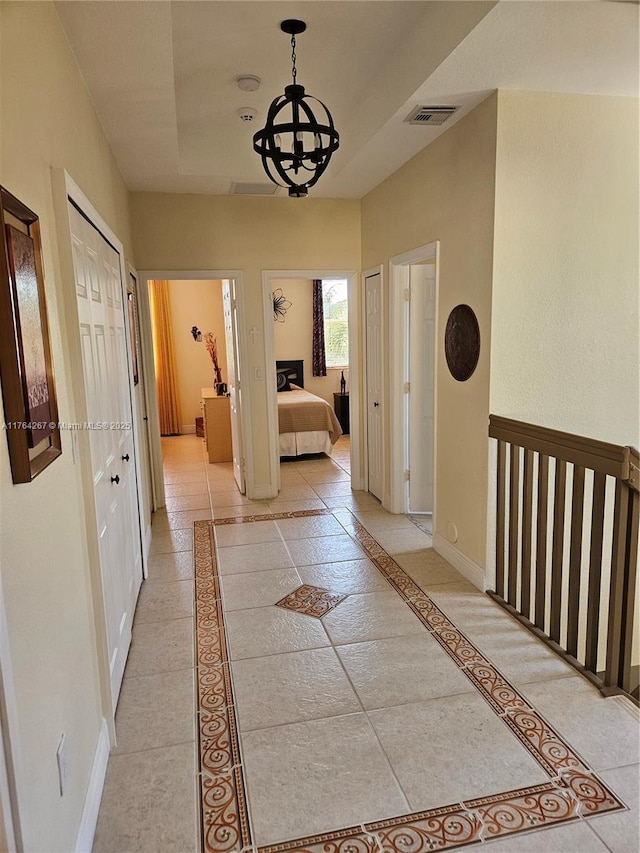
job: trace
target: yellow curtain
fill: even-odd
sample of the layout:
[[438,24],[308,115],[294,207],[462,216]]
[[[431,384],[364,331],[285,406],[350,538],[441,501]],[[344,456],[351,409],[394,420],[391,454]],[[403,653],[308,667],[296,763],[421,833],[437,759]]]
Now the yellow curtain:
[[170,306],[168,281],[164,280],[150,280],[150,302],[153,332],[153,341],[160,429],[161,435],[175,435],[180,433],[180,423],[177,396],[176,371],[172,339]]

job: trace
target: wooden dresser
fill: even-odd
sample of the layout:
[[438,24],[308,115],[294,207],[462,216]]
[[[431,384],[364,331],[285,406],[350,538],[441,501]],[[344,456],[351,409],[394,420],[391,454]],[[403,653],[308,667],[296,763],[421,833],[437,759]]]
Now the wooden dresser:
[[202,388],[201,392],[205,439],[210,463],[232,461],[233,457],[231,437],[230,410],[230,401],[228,396],[218,397],[214,388]]

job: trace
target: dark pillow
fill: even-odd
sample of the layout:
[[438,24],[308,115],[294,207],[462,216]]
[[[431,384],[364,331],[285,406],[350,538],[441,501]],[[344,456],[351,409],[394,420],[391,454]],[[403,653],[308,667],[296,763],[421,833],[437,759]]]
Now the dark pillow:
[[284,373],[277,373],[277,392],[292,391],[291,387],[289,383],[287,375]]

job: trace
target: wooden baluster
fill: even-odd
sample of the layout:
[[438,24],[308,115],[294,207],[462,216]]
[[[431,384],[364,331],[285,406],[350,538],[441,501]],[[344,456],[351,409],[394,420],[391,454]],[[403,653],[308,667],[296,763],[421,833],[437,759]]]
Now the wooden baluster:
[[602,567],[604,518],[605,511],[606,475],[601,473],[594,473],[591,521],[590,552],[587,609],[586,646],[585,667],[593,673],[597,673]]
[[629,488],[620,480],[616,480],[611,571],[606,662],[605,683],[607,687],[617,686],[621,681],[623,614],[623,598],[625,590],[625,559],[627,548],[627,530],[629,511]]
[[561,607],[562,601],[562,579],[564,536],[565,503],[566,485],[566,461],[556,460],[554,499],[554,513],[551,585],[551,620],[549,636],[556,642],[560,642]]
[[638,533],[640,521],[640,494],[636,491],[629,490],[629,503],[627,533],[625,592],[623,596],[623,618],[622,687],[624,691],[630,694],[638,687],[638,681],[632,666],[632,655],[634,636],[634,627],[638,554]]
[[522,559],[521,596],[521,613],[530,619],[530,609],[531,563],[533,489],[533,467],[534,453],[530,450],[525,450],[524,459],[523,504],[522,535]]
[[577,658],[578,650],[578,634],[581,572],[583,520],[584,510],[585,468],[575,465],[573,472],[573,482],[571,519],[569,577],[568,595],[567,650],[570,655]]
[[543,454],[539,454],[538,471],[538,490],[537,513],[536,542],[536,569],[535,592],[535,625],[544,632],[545,626],[546,591],[547,553],[547,530],[549,457]]
[[497,494],[496,517],[496,593],[504,599],[504,557],[506,513],[505,491],[506,485],[506,444],[502,441],[498,441],[497,456]]
[[519,491],[520,469],[520,448],[512,444],[510,450],[510,483],[509,506],[509,534],[508,557],[508,602],[517,609],[516,603],[518,570],[517,562],[518,552]]

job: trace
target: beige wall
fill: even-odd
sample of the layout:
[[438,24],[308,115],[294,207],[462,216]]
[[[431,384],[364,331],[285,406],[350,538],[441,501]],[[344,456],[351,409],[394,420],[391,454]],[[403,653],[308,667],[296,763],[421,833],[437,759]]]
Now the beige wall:
[[[436,354],[437,400],[436,533],[444,538],[449,521],[459,529],[456,547],[479,567],[485,566],[487,474],[487,420],[489,412],[489,381],[496,125],[496,96],[492,96],[411,160],[362,200],[362,269],[384,264],[384,293],[388,294],[388,258],[440,240],[440,259]],[[464,383],[456,382],[449,374],[443,354],[443,332],[450,310],[460,303],[470,304],[479,319],[482,345],[479,363],[472,377]],[[389,410],[384,413],[389,436]]]
[[195,418],[201,416],[201,387],[212,387],[214,380],[213,364],[203,342],[195,342],[190,331],[192,325],[197,325],[203,335],[210,330],[217,339],[218,359],[222,374],[222,381],[228,382],[222,291],[222,282],[209,280],[171,280],[169,284],[169,293],[173,339],[177,376],[181,430],[194,432]]
[[[255,464],[256,487],[268,485],[270,478],[267,432],[267,390],[265,382],[255,379],[255,368],[265,369],[262,270],[357,270],[360,263],[360,201],[348,199],[332,200],[327,199],[249,198],[180,194],[132,193],[130,197],[136,256],[139,269],[179,269],[242,270],[244,283],[245,331],[247,340],[249,389]],[[254,326],[260,332],[254,345],[247,332]]]
[[637,445],[639,440],[638,307],[639,284],[638,149],[638,102],[634,99],[597,96],[501,91],[498,98],[498,125],[491,387],[491,408],[494,413],[611,442]]
[[[18,766],[19,795],[25,848],[30,851],[68,851],[74,848],[101,720],[101,712],[80,473],[72,458],[70,433],[62,432],[63,455],[30,484],[12,485],[6,440],[0,435],[0,570],[9,633],[15,698],[19,720],[17,731],[12,731],[12,747]],[[3,185],[39,215],[42,232],[44,272],[60,418],[64,421],[76,421],[76,408],[70,387],[79,370],[70,357],[62,304],[73,283],[63,272],[62,249],[57,242],[51,169],[65,167],[126,246],[130,246],[127,193],[51,3],[0,3],[0,114],[0,174]],[[56,752],[61,733],[66,732],[69,762],[69,784],[64,798],[59,797]]]
[[[340,390],[340,369],[328,368],[326,377],[313,377],[312,371],[313,313],[312,280],[308,279],[272,280],[273,289],[282,288],[284,295],[293,305],[288,309],[284,323],[274,322],[274,342],[276,359],[294,360],[304,359],[304,381],[305,389],[325,400],[333,407],[334,403],[333,393]],[[348,382],[348,369],[344,374]]]

